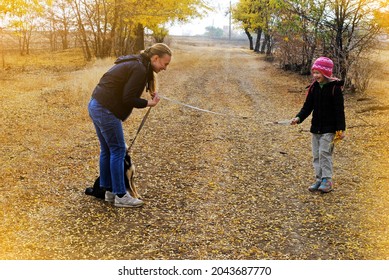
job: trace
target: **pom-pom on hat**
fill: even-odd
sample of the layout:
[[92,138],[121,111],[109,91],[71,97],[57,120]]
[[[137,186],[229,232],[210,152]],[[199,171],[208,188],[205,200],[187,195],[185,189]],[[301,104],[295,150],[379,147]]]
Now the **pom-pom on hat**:
[[321,73],[327,78],[329,79],[332,78],[332,73],[334,64],[332,60],[326,57],[318,57],[320,58],[316,59],[311,69],[313,72],[313,70],[317,70]]

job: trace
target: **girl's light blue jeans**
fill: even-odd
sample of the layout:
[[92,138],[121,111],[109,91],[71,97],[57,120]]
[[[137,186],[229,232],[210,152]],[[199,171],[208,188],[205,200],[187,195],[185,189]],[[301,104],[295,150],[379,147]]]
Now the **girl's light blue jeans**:
[[97,100],[91,99],[88,106],[89,115],[93,121],[100,144],[100,158],[99,162],[100,174],[100,187],[108,189],[112,188],[112,192],[115,194],[125,194],[126,190],[123,173],[124,171],[124,160],[126,149],[122,125],[122,121],[119,119],[107,109],[102,106]]
[[332,156],[334,147],[332,143],[335,135],[334,133],[326,133],[324,134],[312,134],[312,142],[313,164],[314,168],[316,177],[317,180],[321,180],[324,178],[331,179],[333,176],[333,160]]

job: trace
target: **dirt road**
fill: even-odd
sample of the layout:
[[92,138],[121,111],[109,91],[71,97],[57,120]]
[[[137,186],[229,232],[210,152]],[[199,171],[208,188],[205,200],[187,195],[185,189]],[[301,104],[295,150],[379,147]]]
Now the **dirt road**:
[[[335,191],[326,195],[306,191],[313,178],[310,148],[309,119],[299,127],[270,125],[266,122],[291,118],[297,113],[303,103],[305,82],[303,78],[279,71],[261,57],[238,46],[218,45],[214,43],[196,43],[186,44],[174,42],[174,58],[168,70],[160,75],[160,93],[168,98],[227,115],[223,116],[198,111],[164,100],[153,110],[135,145],[132,156],[137,168],[137,183],[146,203],[142,209],[119,209],[83,194],[84,188],[92,184],[97,175],[98,145],[86,108],[91,89],[101,73],[111,65],[106,64],[97,71],[89,69],[70,73],[46,73],[48,81],[43,87],[35,88],[32,81],[43,73],[23,73],[28,89],[15,87],[11,78],[0,80],[2,88],[7,87],[14,91],[1,94],[1,150],[0,214],[1,224],[0,233],[1,259],[389,259],[389,212],[387,146],[387,111],[362,110],[371,107],[374,101],[357,101],[356,97],[346,96],[348,138],[337,147],[335,158]],[[130,142],[145,111],[137,110],[125,124],[126,137]],[[86,75],[95,71],[91,84],[86,84]]]

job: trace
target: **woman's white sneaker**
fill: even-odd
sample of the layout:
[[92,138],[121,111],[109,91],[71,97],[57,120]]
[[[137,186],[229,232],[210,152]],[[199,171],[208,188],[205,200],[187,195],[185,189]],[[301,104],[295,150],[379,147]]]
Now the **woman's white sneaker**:
[[111,193],[113,192],[107,191],[105,193],[105,201],[110,203],[114,203],[115,198],[115,194]]
[[121,198],[116,195],[114,201],[114,206],[119,207],[129,207],[133,208],[138,207],[140,207],[145,203],[141,200],[133,197],[128,193],[127,193]]

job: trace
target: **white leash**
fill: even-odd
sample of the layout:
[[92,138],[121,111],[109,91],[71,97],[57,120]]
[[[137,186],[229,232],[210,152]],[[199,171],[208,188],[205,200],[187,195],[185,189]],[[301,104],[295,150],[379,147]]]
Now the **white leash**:
[[289,120],[282,120],[280,121],[267,122],[264,124],[270,124],[279,125],[283,125],[287,126],[292,124],[290,123],[293,121]]
[[248,117],[243,116],[239,116],[228,114],[217,112],[212,111],[205,109],[204,109],[187,104],[184,103],[176,100],[174,100],[165,96],[160,95],[160,98],[179,105],[189,108],[199,111],[208,113],[217,115],[233,117],[238,118],[242,118],[247,119]]
[[[246,119],[253,118],[251,117],[243,116],[239,116],[235,115],[216,112],[209,110],[190,105],[176,100],[170,98],[162,95],[159,95],[161,99],[163,99],[175,104],[189,108],[195,110],[207,113],[224,116],[236,118]],[[275,125],[281,125],[286,126],[291,125],[291,120],[289,119],[287,120],[274,121],[270,122],[265,122],[266,125],[272,124]]]

